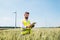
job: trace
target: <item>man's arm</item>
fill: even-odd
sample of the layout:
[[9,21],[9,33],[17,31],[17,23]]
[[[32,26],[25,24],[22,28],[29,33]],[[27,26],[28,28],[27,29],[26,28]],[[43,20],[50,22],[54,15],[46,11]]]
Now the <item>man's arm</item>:
[[24,26],[23,22],[21,22],[21,28],[25,28],[25,29],[30,27],[28,26]]
[[25,27],[22,21],[21,23],[21,28],[26,28],[26,25]]

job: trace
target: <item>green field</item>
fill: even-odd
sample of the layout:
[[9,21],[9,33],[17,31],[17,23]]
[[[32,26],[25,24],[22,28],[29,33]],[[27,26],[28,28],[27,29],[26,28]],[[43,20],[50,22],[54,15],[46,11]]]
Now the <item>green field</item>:
[[14,29],[8,29],[0,30],[0,40],[60,40],[60,28],[36,28],[32,29],[32,33],[30,34],[29,34],[22,36],[21,36],[20,32],[22,31],[18,28]]

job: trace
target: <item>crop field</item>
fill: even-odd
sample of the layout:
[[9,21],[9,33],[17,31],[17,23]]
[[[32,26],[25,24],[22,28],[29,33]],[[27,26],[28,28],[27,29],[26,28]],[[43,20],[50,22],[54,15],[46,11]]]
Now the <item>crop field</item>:
[[12,29],[6,29],[0,30],[0,40],[60,40],[60,28],[36,28],[32,29],[32,30],[31,34],[22,35],[20,34],[21,32],[20,28],[16,28]]

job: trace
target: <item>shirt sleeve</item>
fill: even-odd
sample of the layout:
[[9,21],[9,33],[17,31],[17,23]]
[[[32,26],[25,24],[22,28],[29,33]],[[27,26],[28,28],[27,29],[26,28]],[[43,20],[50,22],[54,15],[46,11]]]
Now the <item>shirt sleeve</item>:
[[22,21],[21,23],[21,28],[26,28],[26,25],[25,27]]

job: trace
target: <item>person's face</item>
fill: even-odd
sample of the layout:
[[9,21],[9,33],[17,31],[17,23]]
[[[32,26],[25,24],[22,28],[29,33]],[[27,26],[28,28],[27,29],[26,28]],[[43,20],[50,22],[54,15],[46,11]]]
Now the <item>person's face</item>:
[[25,19],[28,19],[29,15],[30,14],[25,14],[24,13]]
[[26,14],[23,16],[28,17],[29,17],[29,14]]

